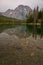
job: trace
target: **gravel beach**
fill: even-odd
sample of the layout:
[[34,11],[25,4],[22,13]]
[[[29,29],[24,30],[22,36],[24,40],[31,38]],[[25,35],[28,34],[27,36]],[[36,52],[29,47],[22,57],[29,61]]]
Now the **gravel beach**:
[[[6,30],[1,33],[0,34],[0,65],[43,65],[43,38],[40,38],[38,35],[36,40],[34,37],[33,39],[32,35],[28,37],[28,36],[25,35],[25,33],[17,32],[14,31],[16,30],[12,30],[8,29],[10,30]],[[20,35],[20,33],[21,33],[21,34]],[[24,35],[24,36],[23,37],[23,35]]]

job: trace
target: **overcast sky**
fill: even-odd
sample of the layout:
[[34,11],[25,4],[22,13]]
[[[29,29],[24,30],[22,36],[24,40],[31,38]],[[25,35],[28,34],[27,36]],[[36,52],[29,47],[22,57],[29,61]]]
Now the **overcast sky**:
[[5,11],[10,8],[10,9],[14,9],[19,5],[21,4],[30,6],[32,9],[38,5],[40,8],[43,8],[43,0],[0,0],[0,11]]

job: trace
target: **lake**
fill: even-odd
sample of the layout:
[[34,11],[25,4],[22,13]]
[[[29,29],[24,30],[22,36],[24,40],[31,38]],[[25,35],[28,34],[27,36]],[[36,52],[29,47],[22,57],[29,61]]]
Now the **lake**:
[[34,38],[34,35],[41,35],[39,36],[43,37],[43,25],[18,25],[6,24],[0,24],[0,32],[1,32],[6,29],[15,29],[16,31],[20,31],[24,33],[32,35],[30,34],[32,34]]

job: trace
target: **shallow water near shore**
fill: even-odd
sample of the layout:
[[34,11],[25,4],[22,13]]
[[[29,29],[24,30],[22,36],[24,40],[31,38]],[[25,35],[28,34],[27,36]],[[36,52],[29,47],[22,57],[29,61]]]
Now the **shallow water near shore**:
[[[36,39],[32,36],[33,32],[33,31],[30,31],[28,27],[28,31],[26,26],[17,26],[14,28],[10,28],[2,30],[2,32],[0,34],[0,65],[43,65],[43,36],[41,39],[39,34],[38,36],[37,34],[37,39]],[[32,27],[30,28],[33,30]]]

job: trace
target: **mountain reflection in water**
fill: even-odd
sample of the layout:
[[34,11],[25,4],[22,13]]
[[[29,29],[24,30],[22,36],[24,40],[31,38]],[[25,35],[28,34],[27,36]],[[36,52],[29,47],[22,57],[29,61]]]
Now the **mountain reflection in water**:
[[[37,35],[39,35],[41,39],[43,36],[43,25],[18,25],[16,26],[13,28],[14,27],[10,28],[7,29],[11,30],[15,30],[17,34],[18,33],[22,33],[20,34],[24,33],[28,34],[29,36],[29,34],[36,38],[37,38]],[[0,29],[0,33],[2,30],[3,29]],[[4,24],[4,26],[5,26],[5,25]]]

